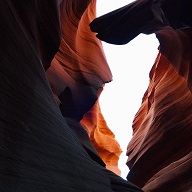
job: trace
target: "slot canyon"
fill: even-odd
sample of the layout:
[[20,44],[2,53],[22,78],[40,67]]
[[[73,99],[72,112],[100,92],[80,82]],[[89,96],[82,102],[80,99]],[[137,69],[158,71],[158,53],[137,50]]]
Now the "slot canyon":
[[[192,69],[192,11],[192,2],[188,0],[138,0],[99,17],[96,16],[96,0],[31,0],[27,1],[1,0],[0,5],[0,99],[0,126],[1,130],[0,139],[0,192],[58,192],[62,191],[71,192],[138,192],[142,191],[165,192],[192,192]],[[122,150],[113,133],[108,126],[100,108],[99,99],[106,84],[112,82],[112,73],[108,64],[101,41],[116,45],[127,44],[140,34],[155,34],[159,42],[158,53],[149,74],[150,80],[147,90],[143,94],[142,103],[134,117],[132,126],[133,134],[130,142],[127,141],[127,165],[130,170],[127,176],[127,180],[121,177],[118,162]]]

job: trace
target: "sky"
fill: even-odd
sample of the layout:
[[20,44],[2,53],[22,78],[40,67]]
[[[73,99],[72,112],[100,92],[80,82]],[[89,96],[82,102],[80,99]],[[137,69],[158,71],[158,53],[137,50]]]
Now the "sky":
[[[127,158],[126,153],[126,149],[129,142],[132,136],[132,124],[134,117],[140,106],[142,101],[142,98],[148,86],[149,82],[149,73],[152,66],[159,51],[157,50],[159,43],[154,34],[148,35],[141,34],[126,45],[114,45],[102,42],[107,60],[110,68],[113,75],[113,81],[105,85],[104,89],[100,97],[100,105],[102,113],[104,116],[108,126],[112,130],[116,137],[115,137],[120,145],[123,152],[120,157],[119,163],[119,167],[121,171],[121,175],[125,180],[129,170],[126,164]],[[100,16],[118,8],[133,2],[132,0],[97,0],[97,16]]]

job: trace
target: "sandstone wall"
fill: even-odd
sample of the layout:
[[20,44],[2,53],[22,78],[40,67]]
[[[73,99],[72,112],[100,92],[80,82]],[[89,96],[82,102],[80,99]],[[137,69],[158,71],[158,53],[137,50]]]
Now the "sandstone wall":
[[[100,192],[117,191],[142,191],[130,182],[124,180],[105,168],[113,165],[118,172],[117,161],[121,150],[99,111],[98,97],[105,83],[111,80],[111,74],[104,55],[101,43],[89,29],[89,24],[95,17],[95,1],[87,0],[51,0],[47,1],[31,0],[27,1],[21,0],[1,0],[0,5],[0,89],[0,126],[1,130],[0,139],[0,191],[5,192],[21,191],[25,192],[46,191],[55,192],[60,191],[75,192],[96,191]],[[89,126],[88,114],[82,124],[80,122],[90,109],[94,110],[100,117],[95,116],[94,126]],[[108,141],[114,144],[116,152],[112,147],[106,149],[111,157],[107,158],[103,151]],[[100,146],[98,152],[92,145]],[[95,142],[90,142],[89,133]],[[106,141],[101,139],[107,137]],[[109,159],[113,160],[112,165]]]

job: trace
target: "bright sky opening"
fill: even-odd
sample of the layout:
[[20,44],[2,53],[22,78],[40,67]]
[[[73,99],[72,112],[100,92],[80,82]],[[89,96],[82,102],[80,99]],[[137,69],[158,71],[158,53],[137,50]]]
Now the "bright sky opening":
[[[101,95],[100,102],[101,110],[104,116],[109,127],[114,133],[116,135],[116,139],[119,143],[123,151],[120,157],[119,163],[119,167],[121,171],[121,176],[125,179],[129,171],[128,167],[126,165],[127,158],[126,154],[127,146],[132,136],[132,123],[135,115],[139,108],[141,104],[142,98],[148,86],[149,82],[149,73],[153,64],[158,53],[158,49],[159,43],[154,34],[148,35],[141,34],[134,39],[129,43],[125,45],[113,45],[103,42],[103,46],[108,63],[113,75],[113,81],[105,85],[104,90]],[[97,0],[97,16],[100,16],[118,8],[133,2],[134,1],[128,0]]]

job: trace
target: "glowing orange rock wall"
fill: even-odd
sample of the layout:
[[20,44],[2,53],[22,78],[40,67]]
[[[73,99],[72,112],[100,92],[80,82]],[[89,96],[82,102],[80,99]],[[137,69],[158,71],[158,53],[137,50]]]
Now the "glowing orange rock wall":
[[106,164],[106,168],[114,172],[119,175],[121,174],[120,170],[118,168],[118,163],[119,157],[122,151],[121,150],[119,146],[119,145],[115,139],[115,135],[113,133],[109,128],[101,112],[99,104],[99,100],[98,100],[90,111],[86,113],[82,121],[81,122],[89,134],[91,141],[96,149],[99,153],[102,158],[102,159]]
[[173,191],[188,191],[191,187],[191,172],[192,168],[191,163],[191,148],[192,144],[191,137],[192,135],[190,125],[192,122],[191,118],[192,96],[187,84],[186,79],[178,75],[178,74],[169,62],[166,57],[161,54],[160,53],[151,71],[150,75],[151,81],[148,89],[144,95],[142,105],[135,118],[133,124],[134,134],[132,139],[128,146],[127,155],[129,156],[127,164],[131,169],[127,178],[139,186],[143,188],[144,191]]
[[94,33],[89,29],[89,23],[97,16],[95,15],[96,9],[96,1],[85,1],[82,3],[69,0],[61,3],[61,14],[60,18],[61,22],[62,35],[60,47],[58,52],[55,56],[50,66],[46,72],[52,89],[54,94],[55,99],[59,105],[63,116],[78,120],[84,119],[81,122],[86,129],[94,146],[107,167],[109,169],[120,175],[120,171],[118,168],[118,161],[121,150],[119,145],[115,139],[114,135],[108,127],[101,113],[98,100],[97,101],[99,95],[103,89],[102,88],[104,83],[111,81],[112,76],[104,54],[101,42],[96,38]]
[[[131,169],[131,170],[127,178],[139,186],[145,191],[190,191],[192,187],[192,139],[191,141],[192,133],[191,129],[192,119],[192,110],[191,67],[192,59],[191,55],[192,47],[192,31],[190,28],[186,29],[179,29],[175,30],[169,27],[155,33],[160,43],[160,52],[150,73],[150,84],[143,98],[142,104],[134,119],[133,126],[134,133],[131,142],[129,143],[127,152],[128,158],[127,164]],[[147,173],[144,178],[140,173],[141,170],[143,174]]]

